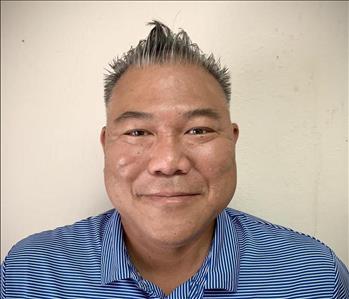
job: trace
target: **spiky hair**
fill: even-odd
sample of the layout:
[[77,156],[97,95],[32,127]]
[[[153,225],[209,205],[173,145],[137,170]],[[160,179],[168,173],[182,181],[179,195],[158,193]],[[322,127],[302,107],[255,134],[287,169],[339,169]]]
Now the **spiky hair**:
[[147,24],[154,26],[146,39],[140,41],[135,48],[131,47],[129,51],[125,53],[119,58],[113,59],[109,65],[110,69],[105,75],[104,84],[104,96],[105,104],[108,105],[111,97],[112,91],[117,82],[130,66],[136,66],[140,67],[155,64],[178,63],[198,65],[201,66],[213,75],[223,89],[227,101],[229,104],[231,93],[230,80],[230,76],[226,67],[221,67],[220,62],[215,60],[213,54],[207,55],[201,51],[197,44],[193,43],[186,32],[182,28],[177,34],[172,31],[165,25],[158,21],[154,20]]

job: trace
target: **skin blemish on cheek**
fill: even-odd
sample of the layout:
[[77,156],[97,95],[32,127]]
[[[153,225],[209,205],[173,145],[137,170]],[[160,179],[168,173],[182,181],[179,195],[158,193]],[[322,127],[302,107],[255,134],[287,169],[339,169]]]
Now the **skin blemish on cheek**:
[[129,161],[127,160],[130,160],[125,157],[122,157],[118,159],[117,164],[117,168],[122,168],[129,164]]
[[116,165],[117,169],[121,170],[122,169],[126,169],[126,168],[131,166],[134,167],[135,165],[139,165],[140,161],[140,157],[141,158],[143,154],[143,150],[138,148],[139,149],[134,149],[127,151],[129,152],[120,153],[118,157],[116,159]]

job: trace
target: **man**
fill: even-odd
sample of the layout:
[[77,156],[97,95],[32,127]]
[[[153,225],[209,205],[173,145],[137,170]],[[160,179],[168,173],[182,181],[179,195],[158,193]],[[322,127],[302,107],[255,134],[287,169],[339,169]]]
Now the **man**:
[[2,298],[349,298],[348,282],[349,276],[347,269],[330,249],[315,239],[269,223],[241,212],[226,208],[235,191],[236,183],[235,147],[239,132],[238,126],[231,122],[229,112],[230,84],[227,69],[220,67],[213,57],[204,55],[183,30],[176,35],[160,22],[153,22],[154,27],[147,38],[111,64],[112,71],[106,76],[105,95],[107,122],[100,135],[105,157],[105,182],[107,193],[116,209],[65,227],[34,235],[18,243],[5,259],[2,269]]

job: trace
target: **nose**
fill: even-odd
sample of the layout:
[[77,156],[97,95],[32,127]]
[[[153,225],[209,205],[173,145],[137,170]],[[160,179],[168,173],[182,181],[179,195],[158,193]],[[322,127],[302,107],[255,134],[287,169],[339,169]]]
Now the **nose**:
[[164,176],[182,175],[186,174],[190,171],[191,167],[191,162],[189,158],[185,153],[181,144],[178,140],[172,136],[166,136],[158,139],[156,143],[153,144],[150,160],[148,166],[148,170],[150,174],[157,175],[166,175]]

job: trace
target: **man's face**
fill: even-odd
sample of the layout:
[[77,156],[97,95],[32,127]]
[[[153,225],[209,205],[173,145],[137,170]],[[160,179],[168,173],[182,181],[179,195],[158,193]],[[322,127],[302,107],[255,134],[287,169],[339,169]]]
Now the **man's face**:
[[238,127],[230,122],[229,112],[222,89],[212,75],[200,67],[191,65],[169,64],[148,66],[141,68],[132,67],[123,75],[114,88],[107,110],[107,126],[102,130],[101,139],[105,155],[105,183],[107,192],[115,208],[120,212],[123,225],[127,235],[169,246],[181,246],[195,239],[208,229],[217,215],[227,206],[235,191],[236,180],[235,146],[238,135]]

